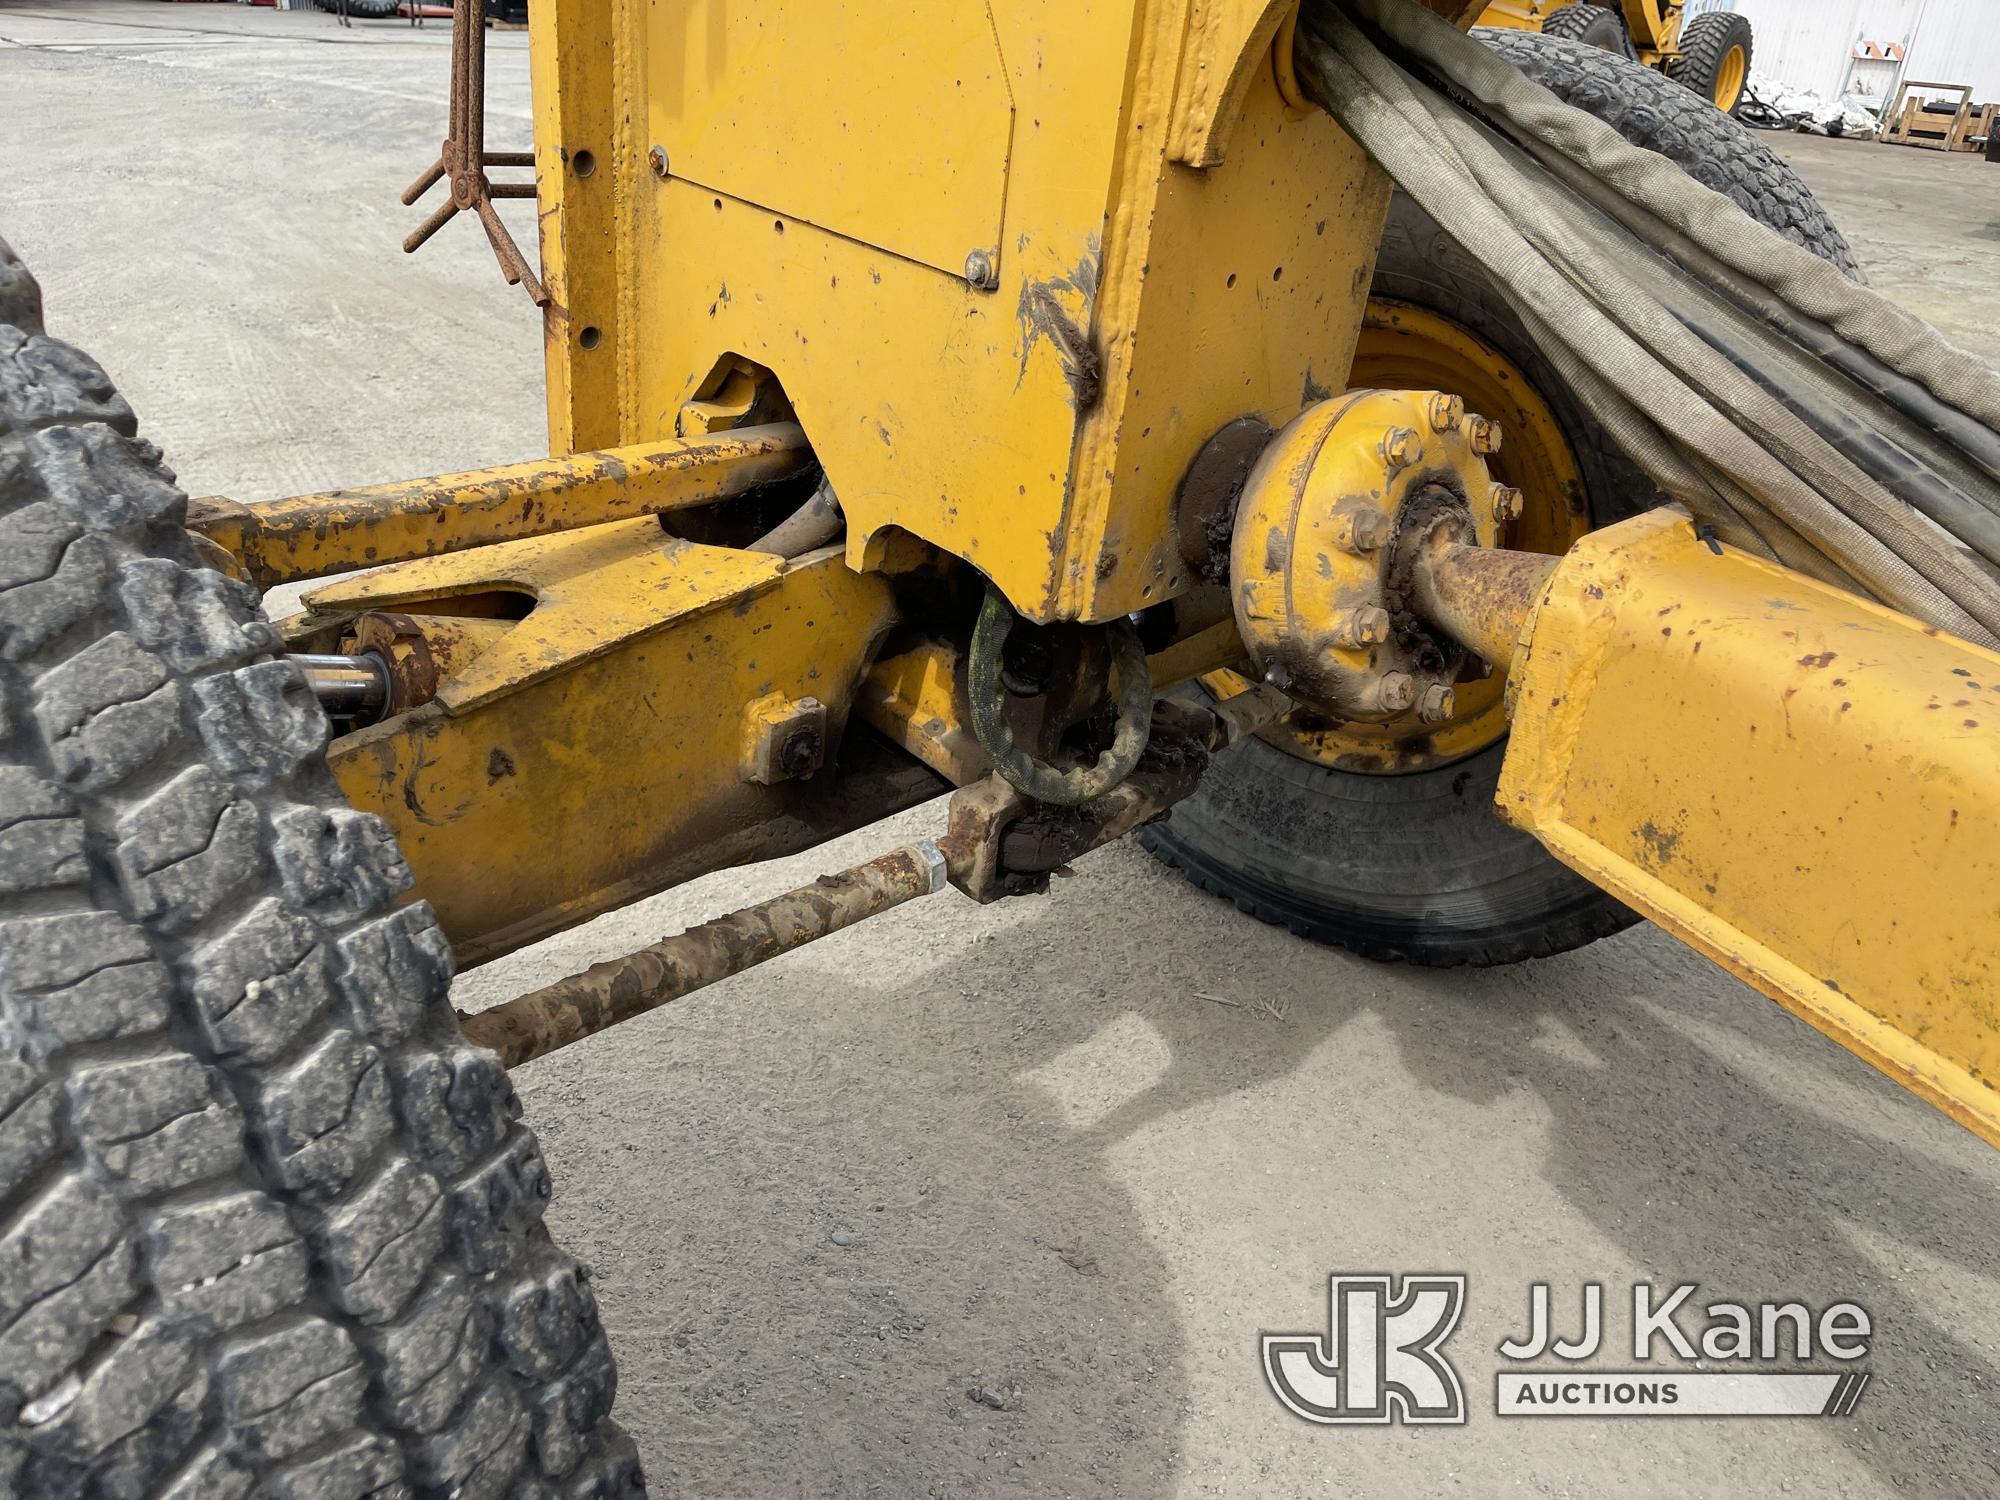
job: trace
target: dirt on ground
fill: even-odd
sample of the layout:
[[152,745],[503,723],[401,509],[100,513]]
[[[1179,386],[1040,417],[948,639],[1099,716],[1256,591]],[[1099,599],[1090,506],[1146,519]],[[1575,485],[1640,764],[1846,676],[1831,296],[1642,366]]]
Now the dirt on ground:
[[[554,1232],[591,1264],[622,1374],[619,1404],[661,1494],[697,1497],[1991,1494],[2000,1489],[1993,1383],[2000,1377],[2000,1157],[1785,1013],[1650,927],[1565,957],[1489,973],[1367,964],[1256,923],[1121,845],[1088,858],[1048,896],[979,909],[948,891],[522,1070],[518,1082],[555,1174]],[[396,202],[442,134],[447,31],[219,5],[0,3],[0,228],[43,277],[51,327],[103,360],[191,490],[248,498],[509,461],[543,451],[539,325],[468,223],[406,259],[397,243],[418,216]],[[1567,1320],[1586,1281],[1621,1308],[1634,1281],[1701,1283],[1700,1299],[1858,1301],[1874,1318],[1873,1388],[1845,1419],[1535,1422],[1492,1415],[1498,1342],[1525,1329],[1528,1285],[1541,1280]],[[1330,1271],[1466,1272],[1469,1308],[1450,1345],[1472,1403],[1464,1428],[1314,1429],[1282,1411],[1259,1375],[1259,1332],[1324,1329]],[[2000,348],[1990,264],[2000,167],[1890,148],[1782,140],[1886,288],[1992,358]],[[474,1008],[940,827],[936,804],[792,861],[710,877],[463,976],[456,1003]],[[493,35],[489,144],[527,144],[525,38]],[[1928,248],[1885,208],[1905,199],[1931,218]]]

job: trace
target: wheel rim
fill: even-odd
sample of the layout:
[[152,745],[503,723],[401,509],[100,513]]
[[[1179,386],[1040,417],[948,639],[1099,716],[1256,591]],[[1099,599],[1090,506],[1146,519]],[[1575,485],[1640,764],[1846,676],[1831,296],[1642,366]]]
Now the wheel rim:
[[[1518,367],[1497,349],[1440,314],[1409,304],[1373,298],[1368,306],[1347,388],[1438,390],[1463,397],[1468,408],[1501,424],[1502,450],[1487,461],[1494,478],[1523,491],[1524,511],[1502,533],[1504,546],[1559,555],[1591,529],[1582,476],[1555,412]],[[1472,755],[1499,741],[1506,733],[1503,674],[1455,684],[1456,714],[1442,723],[1391,726],[1332,722],[1302,709],[1261,734],[1266,741],[1303,760],[1345,771],[1391,774],[1434,769]],[[1205,675],[1202,684],[1221,697],[1246,689],[1250,682],[1235,672]]]
[[1748,58],[1741,45],[1731,46],[1723,58],[1717,72],[1714,93],[1714,103],[1725,112],[1732,112],[1739,101],[1747,80]]

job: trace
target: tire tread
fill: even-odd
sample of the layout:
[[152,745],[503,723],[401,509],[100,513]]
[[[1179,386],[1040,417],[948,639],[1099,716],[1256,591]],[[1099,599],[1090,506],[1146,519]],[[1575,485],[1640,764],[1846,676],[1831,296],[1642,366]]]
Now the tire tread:
[[[37,1496],[265,1493],[323,1500],[381,1494],[506,1495],[553,1479],[620,1498],[644,1493],[630,1444],[606,1415],[615,1378],[592,1301],[546,1302],[551,1274],[583,1280],[542,1226],[549,1177],[503,1070],[460,1037],[447,1002],[451,957],[384,823],[346,807],[324,761],[326,723],[247,588],[202,565],[181,527],[186,502],[109,379],[86,355],[39,333],[39,316],[0,330],[0,1052],[0,1483]],[[30,307],[17,260],[0,244],[0,314]],[[548,1310],[539,1322],[511,1314],[525,1299]]]

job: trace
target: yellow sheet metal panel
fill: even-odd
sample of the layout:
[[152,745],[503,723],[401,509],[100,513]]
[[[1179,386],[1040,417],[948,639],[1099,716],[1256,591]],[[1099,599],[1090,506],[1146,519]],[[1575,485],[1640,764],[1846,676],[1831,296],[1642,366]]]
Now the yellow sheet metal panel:
[[[675,177],[960,276],[974,251],[997,261],[1014,108],[986,0],[767,0],[750,7],[733,0],[687,0],[670,8],[682,31],[678,48],[654,53],[648,79],[655,136]],[[848,62],[867,58],[868,75],[857,79]]]
[[1280,427],[1306,406],[1342,389],[1354,354],[1392,184],[1329,116],[1290,111],[1266,69],[1253,78],[1227,159],[1203,171],[1131,152],[1121,186],[1121,208],[1105,241],[1104,292],[1099,308],[1105,391],[1079,433],[1074,524],[1097,542],[1094,553],[1075,547],[1067,560],[1065,603],[1081,618],[1105,618],[1182,592],[1187,586],[1171,507],[1178,481],[1206,439],[1230,420],[1253,411]]
[[[629,315],[644,333],[623,343],[636,363],[625,440],[664,436],[681,406],[723,358],[750,358],[776,372],[844,504],[852,563],[868,567],[897,528],[974,562],[1031,618],[1113,618],[1181,588],[1169,506],[1179,474],[1214,429],[1247,411],[1288,419],[1314,387],[1336,388],[1349,360],[1387,193],[1386,181],[1324,115],[1288,109],[1276,95],[1263,10],[1235,9],[1238,28],[1191,28],[1192,5],[1114,0],[992,0],[987,11],[935,0],[844,34],[844,52],[762,44],[700,109],[756,136],[769,94],[803,90],[832,110],[834,94],[900,89],[908,77],[958,76],[985,14],[1013,112],[993,291],[964,280],[965,244],[950,255],[916,246],[906,212],[971,190],[955,170],[959,147],[880,146],[881,112],[861,137],[832,129],[787,146],[787,193],[737,177],[715,186],[683,176],[668,145],[666,178],[645,174],[630,220],[636,246]],[[667,0],[645,12],[641,140],[662,143],[691,122],[687,59],[704,25],[755,26],[701,0]],[[1248,82],[1226,155],[1204,170],[1173,161],[1173,127],[1202,136],[1176,108],[1191,67]]]
[[1997,1145],[2000,1138],[2000,746],[2000,657],[1789,571],[1698,542],[1686,517],[1662,510],[1587,537],[1555,571],[1511,675],[1514,727],[1499,789],[1500,811],[1571,865]]
[[[1098,285],[1098,259],[1135,27],[1133,0],[996,0],[984,44],[996,48],[1020,126],[1012,143],[995,291],[975,289],[963,277],[964,245],[948,273],[850,233],[840,234],[682,178],[673,170],[645,196],[637,297],[648,318],[640,381],[645,420],[666,419],[725,353],[750,357],[776,372],[838,491],[848,520],[851,561],[869,564],[878,532],[897,526],[978,562],[1025,608],[1044,617],[1055,608],[1052,553],[1063,548],[1072,451]],[[818,176],[855,178],[919,206],[948,190],[940,175],[911,176],[907,150],[888,162],[837,136],[811,142]],[[903,73],[928,66],[922,58],[853,48],[837,57],[786,48],[775,56],[796,68],[798,88],[829,80],[846,90],[889,88]],[[655,67],[666,67],[708,11],[694,0],[654,6],[646,36]],[[675,118],[667,89],[650,97],[649,134],[668,134]],[[937,30],[963,26],[943,0],[925,7]],[[763,108],[762,97],[735,97],[731,107],[743,115]],[[940,59],[963,40],[928,47]]]

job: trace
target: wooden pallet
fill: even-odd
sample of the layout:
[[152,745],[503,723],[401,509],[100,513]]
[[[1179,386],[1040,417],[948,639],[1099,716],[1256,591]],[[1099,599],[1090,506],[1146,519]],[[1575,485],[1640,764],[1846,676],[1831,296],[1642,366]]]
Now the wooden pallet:
[[[1990,104],[1975,108],[1971,101],[1971,86],[1910,81],[1901,85],[1884,116],[1883,143],[1943,151],[1972,151],[1992,133],[2000,113],[2000,105]],[[1948,116],[1925,107],[1929,102],[1918,95],[1921,91],[1957,95],[1956,110]]]

